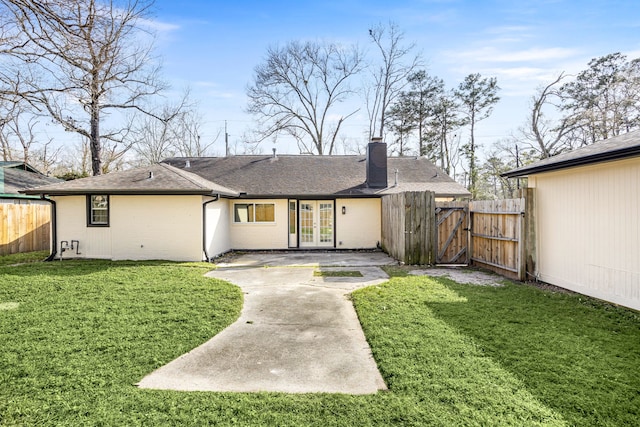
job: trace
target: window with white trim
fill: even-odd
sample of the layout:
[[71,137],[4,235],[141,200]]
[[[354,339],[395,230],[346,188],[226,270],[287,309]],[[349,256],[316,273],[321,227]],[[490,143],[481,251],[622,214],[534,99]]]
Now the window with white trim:
[[275,222],[275,203],[234,203],[234,223],[271,223]]
[[87,226],[96,226],[109,227],[109,195],[89,195],[87,198]]

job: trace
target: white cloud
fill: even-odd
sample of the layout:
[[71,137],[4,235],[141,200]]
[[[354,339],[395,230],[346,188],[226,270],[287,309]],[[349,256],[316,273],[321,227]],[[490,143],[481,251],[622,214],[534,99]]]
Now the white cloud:
[[567,59],[572,57],[579,53],[577,50],[573,49],[557,47],[547,48],[533,48],[522,50],[504,50],[491,46],[458,52],[450,52],[446,55],[454,59],[470,61],[478,63],[497,63],[544,61],[554,61]]
[[147,19],[142,19],[139,21],[142,26],[150,29],[157,32],[162,33],[166,33],[176,31],[181,28],[179,25],[155,20]]

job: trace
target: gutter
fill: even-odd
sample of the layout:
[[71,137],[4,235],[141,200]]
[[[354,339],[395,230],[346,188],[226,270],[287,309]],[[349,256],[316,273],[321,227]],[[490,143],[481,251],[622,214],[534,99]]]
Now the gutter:
[[52,247],[51,254],[44,261],[53,261],[57,253],[57,216],[56,201],[46,198],[44,194],[40,196],[41,200],[49,202],[51,205],[52,210],[51,215],[51,235]]
[[557,161],[537,166],[533,165],[509,171],[502,174],[500,176],[508,178],[524,177],[533,174],[558,170],[574,167],[582,166],[616,160],[620,160],[640,155],[640,145],[631,147],[597,154],[564,160]]
[[220,194],[210,194],[214,199],[207,201],[202,204],[202,245],[204,254],[207,262],[212,262],[208,252],[206,238],[206,233],[207,229],[206,225],[206,206],[211,203],[218,201],[220,197]]

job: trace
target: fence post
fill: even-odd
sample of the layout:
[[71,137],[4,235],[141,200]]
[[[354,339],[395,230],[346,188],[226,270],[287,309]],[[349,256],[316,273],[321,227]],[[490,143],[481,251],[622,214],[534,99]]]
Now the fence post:
[[438,241],[436,212],[435,193],[433,192],[427,192],[427,197],[429,202],[426,211],[429,237],[428,242],[430,247],[429,250],[429,255],[428,264],[435,265],[437,261],[438,245]]
[[525,280],[527,275],[527,274],[537,278],[537,264],[536,229],[536,219],[535,212],[536,208],[535,199],[535,188],[526,188],[525,197],[525,216],[524,220],[525,224],[524,248],[525,266]]
[[519,241],[520,239],[518,250],[518,277],[520,281],[526,280],[526,246],[527,242],[526,235],[526,220],[527,202],[525,198],[521,198],[521,209],[522,213],[519,217]]

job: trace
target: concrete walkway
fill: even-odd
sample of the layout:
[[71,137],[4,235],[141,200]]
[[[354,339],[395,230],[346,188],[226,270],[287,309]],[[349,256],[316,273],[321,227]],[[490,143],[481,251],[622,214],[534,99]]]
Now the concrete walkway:
[[[138,384],[143,388],[196,391],[275,392],[302,393],[316,392],[358,394],[371,394],[386,388],[371,353],[348,295],[352,290],[386,281],[388,277],[378,266],[388,264],[394,264],[394,260],[379,252],[293,252],[289,253],[251,253],[220,260],[217,270],[210,272],[207,276],[223,279],[240,286],[245,295],[241,316],[236,322],[207,342],[150,374]],[[314,277],[315,270],[358,270],[364,277]]]

